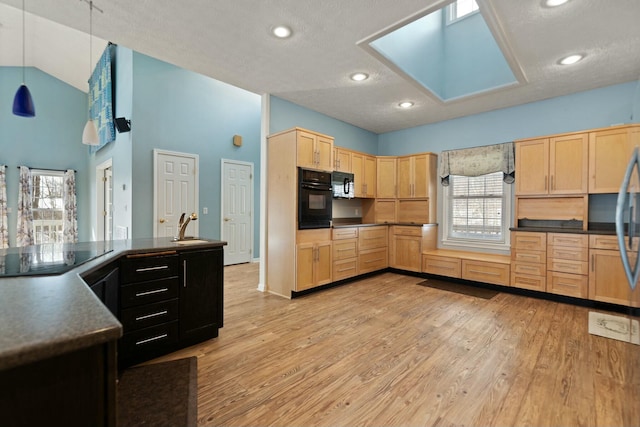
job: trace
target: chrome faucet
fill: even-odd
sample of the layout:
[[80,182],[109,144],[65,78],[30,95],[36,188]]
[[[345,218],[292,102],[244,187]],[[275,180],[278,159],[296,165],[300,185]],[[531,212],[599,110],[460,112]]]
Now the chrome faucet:
[[174,241],[181,241],[185,239],[185,233],[187,226],[192,219],[194,221],[198,219],[196,213],[193,213],[185,219],[185,213],[182,213],[178,225],[179,233],[178,237],[174,237]]

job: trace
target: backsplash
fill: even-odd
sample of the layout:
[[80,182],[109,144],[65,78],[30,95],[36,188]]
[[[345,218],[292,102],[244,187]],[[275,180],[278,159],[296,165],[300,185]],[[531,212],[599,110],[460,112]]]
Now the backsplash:
[[333,218],[362,218],[362,203],[360,199],[333,199],[332,212]]

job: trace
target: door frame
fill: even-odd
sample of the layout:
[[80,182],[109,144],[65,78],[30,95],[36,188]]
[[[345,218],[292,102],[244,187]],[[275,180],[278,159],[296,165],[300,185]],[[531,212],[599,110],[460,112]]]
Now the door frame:
[[[194,187],[194,203],[196,212],[200,217],[199,208],[199,155],[197,154],[187,153],[154,148],[153,151],[153,226],[153,237],[157,239],[157,226],[158,218],[156,206],[158,197],[157,180],[157,161],[159,155],[163,155],[185,157],[194,159]],[[194,221],[195,235],[199,235],[199,226],[198,221]]]
[[249,235],[250,233],[250,245],[251,257],[250,262],[254,262],[255,258],[254,257],[255,252],[254,249],[254,222],[255,218],[254,203],[254,185],[255,181],[254,176],[254,166],[253,162],[249,162],[229,159],[221,158],[221,181],[220,216],[220,235],[222,240],[223,235],[224,221],[224,202],[225,198],[224,187],[224,167],[226,163],[233,164],[238,164],[250,167],[251,181],[250,192],[249,196],[250,202],[249,208],[251,213],[250,228]]
[[[104,176],[104,171],[110,167],[112,171],[112,180],[113,178],[113,161],[111,157],[103,162],[96,166],[96,177],[95,181],[96,189],[96,225],[95,230],[96,236],[96,240],[103,240],[105,232],[104,221],[104,217],[101,213],[105,211],[105,203],[104,184],[102,180]],[[113,202],[113,191],[112,193],[112,204]],[[112,233],[112,239],[115,237]],[[113,234],[113,227],[112,232]]]

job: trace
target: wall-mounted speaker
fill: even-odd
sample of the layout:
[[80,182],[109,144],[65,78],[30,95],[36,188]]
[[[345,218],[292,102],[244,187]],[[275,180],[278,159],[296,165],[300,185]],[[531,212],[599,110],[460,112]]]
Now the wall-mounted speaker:
[[242,146],[242,136],[238,135],[234,135],[233,138],[233,145],[238,147]]
[[125,117],[121,117],[119,118],[115,118],[115,124],[116,128],[119,133],[129,132],[131,129],[131,121],[126,119]]

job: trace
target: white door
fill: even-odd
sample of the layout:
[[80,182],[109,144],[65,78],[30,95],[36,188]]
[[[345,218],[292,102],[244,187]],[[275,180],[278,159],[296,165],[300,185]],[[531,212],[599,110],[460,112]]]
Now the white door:
[[103,240],[108,241],[113,240],[113,196],[112,173],[112,168],[111,167],[104,169],[104,175],[103,179],[104,185],[104,236]]
[[[193,213],[198,213],[198,163],[199,159],[197,155],[159,150],[155,149],[154,154],[154,237],[174,237],[178,235],[178,224],[180,216],[184,212],[187,216]],[[186,230],[185,236],[198,236],[198,221],[191,221]]]
[[252,230],[253,190],[253,164],[244,162],[222,159],[222,170],[221,239],[228,243],[224,248],[224,264],[226,265],[250,262],[252,258],[252,252],[253,234]]

